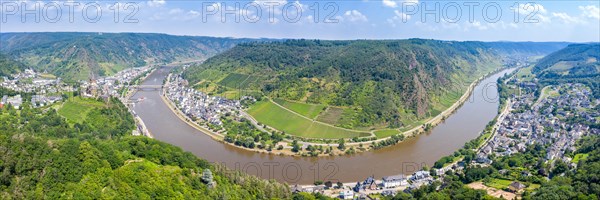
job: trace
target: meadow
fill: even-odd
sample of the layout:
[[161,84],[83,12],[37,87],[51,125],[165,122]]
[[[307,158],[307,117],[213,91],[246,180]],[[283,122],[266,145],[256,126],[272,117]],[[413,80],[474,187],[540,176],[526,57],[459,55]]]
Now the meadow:
[[288,111],[269,101],[260,101],[251,106],[247,112],[260,122],[291,135],[307,138],[337,139],[342,138],[362,137],[371,135],[369,133],[344,129],[315,122],[315,121],[307,119],[295,113]]
[[78,97],[74,97],[76,98],[71,98],[64,103],[58,110],[58,112],[61,116],[65,117],[70,124],[81,123],[85,120],[89,112],[94,108],[99,108],[104,106],[104,103],[98,101],[94,99],[86,99]]
[[394,129],[388,129],[386,130],[380,130],[374,131],[374,135],[375,134],[377,138],[382,138],[389,137],[393,135],[399,134],[400,132],[398,130]]
[[314,120],[326,107],[325,105],[315,104],[310,104],[295,102],[293,102],[281,99],[274,99],[274,101],[278,104],[299,114]]

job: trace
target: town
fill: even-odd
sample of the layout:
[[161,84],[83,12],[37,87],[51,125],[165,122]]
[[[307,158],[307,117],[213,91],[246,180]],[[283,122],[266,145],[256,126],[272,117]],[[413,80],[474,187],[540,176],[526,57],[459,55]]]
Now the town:
[[[191,119],[196,122],[207,122],[213,125],[220,126],[223,124],[220,117],[227,115],[238,116],[236,117],[241,118],[240,112],[242,108],[241,102],[237,100],[233,100],[217,96],[210,96],[204,93],[194,89],[188,86],[188,82],[179,75],[171,75],[165,88],[166,92],[166,97],[170,100],[175,103],[176,107]],[[245,96],[241,99],[248,99],[252,97]]]
[[569,163],[571,158],[564,156],[565,151],[575,151],[575,142],[583,136],[591,134],[600,134],[600,130],[592,128],[585,124],[579,123],[575,120],[577,118],[592,124],[596,124],[600,123],[598,119],[600,115],[593,108],[600,104],[600,100],[590,101],[591,92],[588,88],[580,84],[563,84],[558,86],[549,86],[543,89],[547,95],[543,94],[537,102],[532,93],[516,96],[510,100],[515,102],[509,107],[510,112],[501,122],[496,134],[478,154],[478,160],[483,163],[491,163],[489,156],[493,154],[499,156],[504,156],[519,152],[524,152],[527,146],[538,143],[544,145],[550,145],[545,160],[562,159]]
[[[62,100],[63,98],[62,93],[75,91],[74,87],[61,81],[61,78],[51,79],[54,77],[44,74],[37,73],[29,68],[20,73],[12,75],[12,77],[2,77],[2,82],[0,82],[0,87],[20,93],[34,93],[36,94],[31,96],[31,100],[32,106],[36,107],[48,105]],[[3,95],[0,104],[0,108],[6,105],[10,104],[18,110],[23,102],[23,98],[21,94],[17,94],[13,96]]]
[[[297,192],[318,193],[328,196],[343,199],[375,199],[379,196],[393,196],[400,192],[409,192],[413,189],[436,182],[444,182],[444,176],[451,174],[464,174],[467,168],[480,168],[491,167],[495,159],[526,152],[528,147],[537,144],[544,146],[547,153],[541,158],[552,167],[557,159],[574,167],[578,164],[573,160],[573,156],[568,154],[576,151],[576,142],[583,137],[591,135],[599,135],[600,113],[597,109],[600,104],[600,100],[591,98],[591,90],[583,84],[570,83],[543,87],[538,99],[535,94],[537,87],[536,83],[520,81],[515,79],[508,79],[512,87],[518,92],[512,95],[508,100],[506,113],[500,114],[496,123],[489,125],[493,127],[493,135],[482,144],[476,151],[475,158],[466,163],[462,158],[440,168],[432,168],[427,171],[425,165],[421,171],[415,172],[411,175],[399,175],[383,177],[377,181],[372,175],[361,182],[353,183],[345,183],[317,182],[313,185],[292,185],[292,191]],[[485,190],[488,194],[498,198],[511,199],[519,197],[531,184],[516,180],[503,180],[508,185],[502,190],[484,185],[481,181],[470,183],[468,187]],[[523,177],[532,176],[532,172],[521,168],[519,176]],[[543,176],[549,176],[549,172],[542,169],[537,173]],[[508,170],[504,169],[497,171],[505,177]]]

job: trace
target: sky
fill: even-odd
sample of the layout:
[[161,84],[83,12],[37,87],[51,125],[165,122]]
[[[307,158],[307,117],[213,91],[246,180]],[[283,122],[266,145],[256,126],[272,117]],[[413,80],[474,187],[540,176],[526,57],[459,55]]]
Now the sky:
[[225,0],[197,1],[187,0],[105,1],[25,1],[1,0],[0,15],[0,32],[143,32],[182,35],[248,38],[297,38],[339,40],[360,39],[392,39],[423,38],[445,40],[472,41],[545,41],[600,42],[600,1],[547,0],[543,1],[450,1],[416,0],[339,0],[335,1],[321,0],[317,1],[275,0]]

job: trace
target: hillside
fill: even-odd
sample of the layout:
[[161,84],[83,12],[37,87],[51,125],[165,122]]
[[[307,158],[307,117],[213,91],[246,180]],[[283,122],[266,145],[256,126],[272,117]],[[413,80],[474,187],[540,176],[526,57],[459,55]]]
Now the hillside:
[[[134,125],[132,116],[118,100],[113,99],[108,103],[86,98],[87,104],[77,104],[78,110],[89,109],[83,116],[84,123],[69,124],[71,115],[66,115],[60,105],[52,106],[60,108],[58,112],[52,108],[30,108],[27,101],[19,111],[9,106],[0,109],[0,175],[0,199],[226,199],[285,199],[291,196],[288,186],[272,181],[264,180],[235,171],[228,171],[222,167],[215,166],[206,161],[167,143],[144,137],[129,136]],[[212,178],[208,179],[207,170],[211,170]]]
[[19,72],[25,69],[26,67],[25,65],[21,63],[14,60],[8,56],[4,54],[0,53],[0,77],[7,76],[14,73]]
[[248,39],[217,38],[207,37],[176,36],[161,34],[124,33],[0,33],[0,52],[8,54],[29,66],[33,66],[35,69],[53,74],[68,80],[86,80],[93,76],[99,76],[110,75],[125,68],[142,66],[153,63],[160,63],[187,60],[199,60],[207,58],[232,47],[241,42],[252,40]]
[[433,116],[448,107],[462,95],[469,84],[477,78],[501,66],[506,57],[499,55],[509,55],[518,52],[522,55],[537,55],[557,50],[563,43],[542,43],[530,45],[524,45],[500,42],[496,43],[439,41],[433,40],[411,39],[410,40],[348,41],[292,40],[281,42],[254,43],[242,44],[209,59],[201,65],[190,68],[183,75],[193,83],[203,82],[196,87],[208,86],[205,81],[218,84],[230,90],[240,89],[251,91],[260,91],[270,97],[300,102],[340,107],[344,110],[334,112],[346,113],[334,120],[324,119],[336,125],[349,128],[364,127],[397,127]]
[[600,97],[600,43],[595,43],[591,44],[576,44],[570,45],[539,60],[539,61],[533,69],[532,71],[543,85],[558,84],[568,82],[576,82],[588,85],[593,91],[595,97]]

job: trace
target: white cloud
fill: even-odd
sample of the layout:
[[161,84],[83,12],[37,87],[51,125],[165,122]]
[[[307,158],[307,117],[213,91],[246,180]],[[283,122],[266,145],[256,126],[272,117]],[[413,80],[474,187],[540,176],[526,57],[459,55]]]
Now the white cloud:
[[515,10],[519,15],[523,17],[522,19],[525,20],[526,23],[530,23],[539,22],[538,24],[550,22],[550,17],[547,16],[548,12],[543,5],[535,3],[526,3],[524,4],[519,4],[517,8],[515,8]]
[[176,8],[174,9],[169,10],[168,14],[173,15],[180,14],[184,12],[182,9]]
[[529,15],[533,13],[547,14],[547,10],[541,4],[533,3],[526,3],[524,4],[519,4],[516,10],[520,15]]
[[479,21],[477,20],[475,20],[471,23],[466,23],[465,28],[465,30],[469,30],[473,28],[477,29],[478,30],[487,30],[489,27],[487,25],[483,24]]
[[419,2],[418,0],[382,0],[382,2],[384,6],[394,8],[398,7],[399,4],[405,4],[403,3],[411,4],[415,4]]
[[398,10],[394,10],[394,16],[391,18],[387,19],[387,22],[390,24],[394,27],[396,26],[396,23],[404,23],[411,19],[411,16],[404,13]]
[[392,0],[383,0],[382,2],[384,6],[395,8],[398,5],[396,1]]
[[153,7],[161,7],[165,5],[166,3],[166,1],[164,0],[151,0],[147,2],[148,6]]
[[356,10],[349,10],[344,13],[344,18],[349,21],[354,22],[366,22],[368,21],[367,17],[358,11]]
[[552,13],[552,16],[561,20],[562,22],[567,23],[582,23],[582,21],[576,17],[573,17],[569,15],[566,13],[561,12],[559,13]]
[[579,6],[579,8],[582,12],[582,15],[589,18],[600,19],[600,8],[594,5],[589,5],[587,6]]

